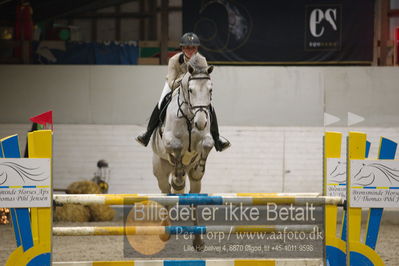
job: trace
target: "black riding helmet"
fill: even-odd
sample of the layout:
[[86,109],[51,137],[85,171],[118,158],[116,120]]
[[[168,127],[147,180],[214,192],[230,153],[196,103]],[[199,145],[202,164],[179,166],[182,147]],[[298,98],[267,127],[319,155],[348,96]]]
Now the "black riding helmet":
[[180,47],[191,46],[196,46],[196,47],[200,46],[200,41],[198,37],[195,33],[191,32],[190,32],[183,34],[180,40]]

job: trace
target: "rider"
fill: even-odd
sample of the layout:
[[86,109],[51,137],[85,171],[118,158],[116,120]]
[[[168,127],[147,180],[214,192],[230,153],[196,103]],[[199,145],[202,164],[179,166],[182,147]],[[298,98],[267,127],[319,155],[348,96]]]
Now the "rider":
[[[188,32],[183,35],[180,40],[180,46],[182,51],[170,58],[168,62],[168,71],[167,80],[164,87],[159,101],[152,113],[148,124],[146,132],[136,138],[139,143],[145,146],[147,146],[150,140],[152,134],[161,121],[163,122],[165,115],[161,112],[169,102],[172,91],[178,87],[184,75],[187,71],[187,63],[193,55],[197,53],[200,45],[200,41],[197,35],[191,32]],[[210,130],[215,144],[215,149],[218,151],[222,151],[230,147],[230,141],[220,138],[216,115],[213,106],[210,107],[211,119],[211,126]]]

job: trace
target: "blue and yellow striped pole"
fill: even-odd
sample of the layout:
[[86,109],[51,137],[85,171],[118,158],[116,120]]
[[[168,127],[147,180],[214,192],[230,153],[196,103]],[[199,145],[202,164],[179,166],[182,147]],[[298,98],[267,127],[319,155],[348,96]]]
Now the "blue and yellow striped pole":
[[344,201],[339,197],[331,197],[315,195],[316,196],[304,196],[292,194],[291,195],[287,194],[282,195],[276,194],[255,194],[253,197],[248,194],[243,195],[237,192],[237,194],[220,196],[216,195],[191,194],[175,195],[160,194],[156,195],[136,194],[65,194],[54,195],[53,199],[56,204],[82,204],[86,205],[91,204],[120,205],[131,205],[142,202],[152,201],[166,206],[177,205],[226,205],[231,204],[236,205],[240,204],[248,206],[265,205],[270,203],[281,204],[290,204],[300,206],[313,204],[314,205],[342,205]]
[[301,259],[298,258],[294,259],[215,259],[193,260],[141,260],[119,261],[108,261],[86,262],[55,262],[54,265],[61,266],[320,266],[322,263],[320,259]]
[[234,234],[239,233],[255,233],[292,232],[317,232],[318,228],[316,225],[243,225],[239,226],[213,225],[207,226],[117,226],[69,227],[53,227],[53,234],[57,236],[86,236],[109,235],[159,235],[168,234],[172,235],[191,234],[222,233]]

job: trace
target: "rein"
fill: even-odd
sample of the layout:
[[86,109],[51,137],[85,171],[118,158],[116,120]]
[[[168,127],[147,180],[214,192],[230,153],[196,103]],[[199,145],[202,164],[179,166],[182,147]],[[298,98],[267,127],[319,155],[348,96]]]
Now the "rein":
[[[180,102],[180,95],[182,88],[183,90],[183,85],[182,83],[180,87],[178,90],[178,100],[177,98],[178,104],[177,117],[180,118],[184,118],[186,122],[187,128],[189,135],[189,144],[188,151],[191,152],[191,144],[192,127],[193,129],[192,123],[194,119],[196,114],[199,112],[205,112],[206,116],[209,117],[207,110],[211,109],[210,108],[210,104],[208,105],[200,105],[192,106],[191,104],[190,97],[191,91],[187,90],[188,95],[188,99],[187,101],[185,97],[183,92],[183,100],[184,101]],[[190,80],[203,80],[205,79],[210,80],[210,79],[209,75],[205,76],[197,77],[189,75],[191,76],[188,78],[187,87]],[[182,108],[184,104],[188,105],[190,110],[193,114],[192,118],[189,118],[187,114],[185,114]],[[193,113],[192,109],[196,111]],[[198,74],[202,74],[204,73],[200,73]]]

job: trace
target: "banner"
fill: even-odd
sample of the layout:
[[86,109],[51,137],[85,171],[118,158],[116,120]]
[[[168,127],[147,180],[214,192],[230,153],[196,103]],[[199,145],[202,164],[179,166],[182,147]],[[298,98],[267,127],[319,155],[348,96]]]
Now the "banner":
[[11,158],[3,159],[0,159],[0,207],[12,208],[33,207],[51,207],[51,160],[48,158]]
[[109,65],[133,65],[137,64],[139,53],[138,43],[134,41],[126,42],[90,42],[60,41],[42,41],[38,42],[33,42],[33,49],[34,53],[33,60],[35,64],[86,64]]
[[374,0],[335,0],[331,1],[319,0],[288,0],[284,1],[232,0],[207,0],[201,1],[183,0],[183,32],[193,31],[199,35],[201,42],[201,52],[211,63],[228,64],[274,64],[278,65],[291,64],[333,64],[366,65],[371,64],[373,53],[374,11]]
[[399,208],[399,160],[351,160],[350,179],[351,184],[350,197],[350,207],[394,208]]

